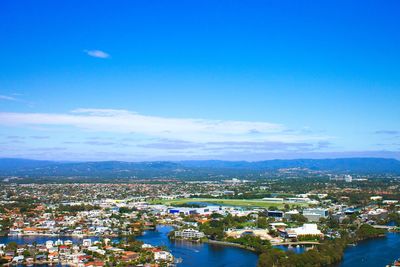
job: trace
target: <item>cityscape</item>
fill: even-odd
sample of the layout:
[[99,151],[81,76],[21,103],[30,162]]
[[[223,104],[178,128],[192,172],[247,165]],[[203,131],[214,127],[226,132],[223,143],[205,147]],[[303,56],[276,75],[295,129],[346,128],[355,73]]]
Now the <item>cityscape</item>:
[[190,1],[62,0],[26,1],[0,0],[0,192],[0,266],[14,267],[228,267],[400,267],[400,15],[400,1],[236,1]]
[[[361,245],[375,242],[386,243],[389,238],[395,247],[399,243],[400,219],[400,174],[377,178],[374,174],[352,174],[294,168],[272,171],[256,179],[230,178],[209,180],[205,179],[197,180],[158,178],[113,182],[114,177],[100,182],[82,180],[70,181],[70,177],[57,177],[58,182],[39,181],[34,184],[8,175],[3,178],[0,192],[1,216],[0,254],[4,265],[22,265],[117,266],[193,266],[192,259],[199,250],[209,250],[228,249],[227,253],[236,254],[232,249],[240,249],[243,255],[231,264],[238,266],[327,266],[343,262],[341,266],[353,266],[366,259],[374,266],[382,261],[374,254],[353,256],[351,250],[363,249]],[[212,260],[216,267],[232,260],[218,257]],[[397,257],[398,249],[385,251],[392,257]],[[183,254],[181,249],[190,249],[194,250]]]

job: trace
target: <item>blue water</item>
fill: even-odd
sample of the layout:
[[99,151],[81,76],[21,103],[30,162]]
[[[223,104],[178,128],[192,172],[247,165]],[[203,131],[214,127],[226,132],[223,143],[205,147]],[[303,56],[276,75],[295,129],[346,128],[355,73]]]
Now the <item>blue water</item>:
[[177,265],[180,267],[202,267],[206,266],[211,267],[253,267],[257,265],[258,255],[250,251],[238,248],[204,243],[195,243],[183,241],[174,241],[168,239],[167,235],[173,228],[169,226],[157,226],[156,231],[145,231],[143,236],[137,237],[137,239],[149,244],[156,246],[164,245],[168,247],[173,255],[177,258],[182,258],[183,262]]
[[[202,266],[229,267],[253,267],[257,265],[258,255],[250,251],[238,248],[203,243],[199,244],[190,242],[168,240],[167,233],[173,229],[169,226],[157,226],[156,231],[145,231],[143,235],[136,238],[154,246],[163,245],[167,246],[175,257],[184,259],[182,263],[177,265],[180,267],[198,267]],[[359,243],[353,247],[349,246],[345,251],[344,256],[344,260],[336,266],[343,267],[352,267],[356,266],[371,267],[385,266],[400,257],[400,233],[388,233],[386,237],[368,240]],[[82,243],[82,238],[64,237],[26,237],[10,236],[8,237],[0,237],[0,244],[5,244],[14,241],[20,244],[31,244],[35,241],[40,244],[44,244],[48,240],[71,240],[75,243]],[[291,250],[296,253],[300,253],[304,252],[304,247],[295,247],[291,248],[283,247],[278,248]],[[98,240],[98,237],[91,237],[92,241]],[[112,241],[118,241],[117,238]]]
[[338,266],[343,267],[352,267],[356,266],[371,267],[377,267],[381,266],[383,267],[397,259],[400,258],[400,233],[388,233],[386,237],[374,239],[367,240],[359,243],[355,246],[349,247],[345,250],[344,259]]

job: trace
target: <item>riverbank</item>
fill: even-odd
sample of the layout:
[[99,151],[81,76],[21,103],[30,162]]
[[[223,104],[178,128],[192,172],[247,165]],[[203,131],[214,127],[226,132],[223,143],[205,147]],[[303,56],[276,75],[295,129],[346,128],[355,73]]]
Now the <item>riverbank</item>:
[[225,266],[240,267],[256,267],[258,260],[258,254],[253,251],[236,246],[230,246],[207,242],[201,243],[184,240],[168,239],[168,233],[174,229],[170,226],[158,225],[155,231],[145,231],[143,235],[137,237],[137,239],[154,246],[167,246],[175,258],[182,258],[183,262],[176,265],[179,267],[197,267],[210,266],[221,267]]
[[236,243],[229,242],[223,241],[211,240],[207,240],[203,242],[205,243],[214,244],[224,246],[236,247],[244,249],[255,252],[257,251],[253,248],[248,246],[246,246]]
[[[205,243],[222,246],[226,246],[235,247],[251,251],[257,253],[259,253],[255,248],[237,243],[227,241],[217,240],[207,239],[197,240],[187,239],[183,238],[169,237],[170,240],[177,241],[182,241],[196,243]],[[319,245],[322,243],[316,242],[310,242],[304,241],[302,242],[295,242],[283,243],[273,244],[272,246],[280,249],[286,251],[293,247],[297,247],[301,246],[303,249],[299,250],[296,251],[299,251],[295,253],[297,253],[305,251],[303,247],[310,245],[314,246],[315,245]]]
[[398,248],[400,247],[400,233],[396,232],[389,232],[383,237],[379,237],[360,241],[354,246],[347,246],[344,252],[343,258],[341,262],[335,265],[335,267],[350,267],[362,265],[364,267],[386,266],[384,265],[388,263],[392,262],[400,257],[400,252]]
[[[137,239],[146,243],[156,246],[167,246],[176,258],[183,258],[184,262],[177,265],[181,267],[221,266],[246,267],[255,267],[258,261],[259,255],[253,250],[240,244],[230,242],[222,241],[209,240],[203,243],[196,242],[192,242],[185,240],[168,240],[168,233],[173,230],[173,226],[162,225],[158,225],[155,230],[144,231],[142,236],[137,236]],[[355,245],[345,247],[342,261],[333,266],[337,267],[350,267],[363,265],[363,267],[369,267],[382,266],[399,258],[400,237],[400,233],[390,232],[383,237],[382,236],[360,241]],[[59,238],[63,240],[69,239],[69,237],[58,237],[30,236],[24,237],[10,236],[8,237],[0,237],[0,243],[16,242],[19,244],[43,243],[47,240],[56,240]],[[306,250],[298,248],[298,255],[306,251]],[[90,237],[95,240],[99,237]],[[286,247],[278,249],[286,250]],[[81,240],[73,238],[75,241]]]

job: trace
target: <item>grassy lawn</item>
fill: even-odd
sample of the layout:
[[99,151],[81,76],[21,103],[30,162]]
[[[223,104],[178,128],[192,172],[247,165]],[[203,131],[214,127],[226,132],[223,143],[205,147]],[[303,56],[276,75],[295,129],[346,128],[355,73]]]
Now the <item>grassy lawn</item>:
[[[260,199],[221,199],[201,198],[183,198],[185,199],[163,200],[157,200],[151,201],[152,204],[156,204],[175,205],[184,204],[190,202],[203,202],[217,204],[236,206],[245,207],[252,207],[250,208],[256,207],[267,208],[273,206],[273,207],[282,208],[286,204],[285,202],[281,203],[272,202],[264,201]],[[290,203],[289,206],[307,206],[307,204],[297,204],[299,203],[294,204]]]

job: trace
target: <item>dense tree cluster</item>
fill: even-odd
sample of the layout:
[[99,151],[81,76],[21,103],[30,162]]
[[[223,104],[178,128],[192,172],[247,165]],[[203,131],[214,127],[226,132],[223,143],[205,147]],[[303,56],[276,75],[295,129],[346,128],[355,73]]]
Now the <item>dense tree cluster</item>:
[[236,243],[255,250],[257,252],[261,253],[267,251],[271,249],[271,245],[269,241],[267,240],[263,240],[258,237],[253,236],[249,235],[245,235],[245,236],[238,238],[233,238],[231,237],[227,238],[228,243],[229,242]]
[[100,209],[100,207],[91,205],[87,205],[81,204],[83,205],[60,205],[58,208],[59,211],[64,212],[70,212],[75,213],[73,212],[88,211],[93,210]]
[[347,244],[350,243],[376,237],[382,236],[385,234],[385,230],[381,229],[377,229],[368,224],[362,224],[355,232],[355,236],[350,239],[347,235],[343,234],[341,238],[337,238],[333,240],[324,240],[321,245],[316,246],[316,247],[301,254],[296,254],[289,251],[286,252],[279,249],[273,248],[269,249],[261,254],[259,258],[258,267],[273,267],[277,266],[282,267],[305,267],[309,266],[315,267],[330,266],[342,260],[344,250]]
[[272,248],[262,253],[259,258],[258,267],[273,267],[277,266],[282,267],[316,267],[329,266],[340,261],[343,256],[343,252],[347,244],[347,240],[343,239],[338,239],[334,240],[330,240],[326,241],[322,244],[317,246],[313,249],[307,251],[301,254],[296,254],[292,252],[286,252],[282,250],[276,248]]
[[363,224],[357,229],[356,234],[356,236],[358,240],[362,240],[370,238],[374,238],[376,237],[383,236],[386,232],[386,230],[382,229],[377,229],[372,226],[368,224]]
[[225,217],[221,218],[212,218],[212,220],[203,224],[200,226],[200,230],[203,232],[212,239],[219,240],[223,239],[224,237],[224,230],[230,228],[242,228],[246,226],[256,226],[256,223],[250,224],[248,222],[250,218],[247,216],[240,217],[236,216],[233,216],[229,214]]

